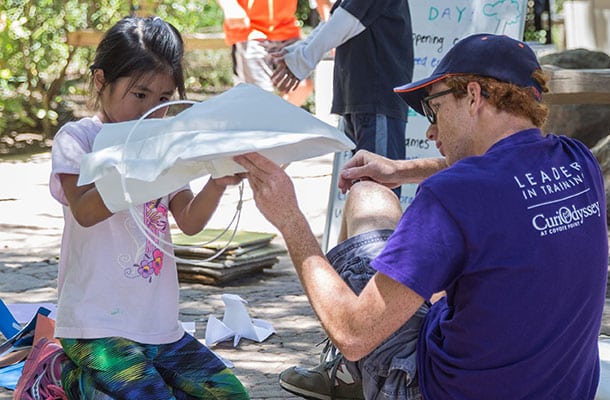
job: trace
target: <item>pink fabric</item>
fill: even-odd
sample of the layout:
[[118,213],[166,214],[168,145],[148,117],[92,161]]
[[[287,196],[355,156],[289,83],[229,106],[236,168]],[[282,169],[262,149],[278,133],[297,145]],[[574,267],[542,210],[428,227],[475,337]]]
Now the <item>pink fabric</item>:
[[41,338],[34,346],[25,363],[22,374],[17,384],[15,391],[14,398],[21,400],[67,400],[65,393],[61,386],[61,380],[62,362],[68,360],[60,345],[46,338]]

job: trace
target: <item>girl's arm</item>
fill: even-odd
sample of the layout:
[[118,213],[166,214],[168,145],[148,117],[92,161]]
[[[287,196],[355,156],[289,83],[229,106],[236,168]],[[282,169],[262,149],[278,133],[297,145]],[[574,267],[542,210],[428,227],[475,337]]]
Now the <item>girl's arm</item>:
[[59,174],[60,181],[71,211],[74,217],[79,224],[84,227],[90,227],[110,217],[113,213],[108,210],[103,201],[94,184],[90,184],[77,187],[78,175],[72,174]]
[[203,188],[195,197],[190,190],[185,190],[180,192],[174,196],[170,203],[170,209],[178,226],[182,232],[188,235],[193,235],[199,233],[207,224],[215,211],[224,192],[227,186],[238,184],[243,178],[236,176],[230,176],[216,179],[210,179]]

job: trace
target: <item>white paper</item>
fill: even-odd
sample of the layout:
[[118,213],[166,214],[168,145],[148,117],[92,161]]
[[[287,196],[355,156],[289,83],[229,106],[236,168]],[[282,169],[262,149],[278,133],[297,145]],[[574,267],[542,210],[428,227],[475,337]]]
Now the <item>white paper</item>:
[[205,338],[206,345],[211,346],[216,343],[224,341],[234,337],[233,345],[235,348],[243,337],[257,342],[262,342],[275,332],[273,325],[264,320],[256,319],[251,319],[246,307],[247,302],[238,295],[230,294],[223,294],[221,297],[225,305],[225,310],[222,322],[213,316],[209,317],[206,329]]
[[180,322],[182,326],[185,331],[193,336],[195,335],[196,331],[196,323],[193,321],[184,322],[180,321]]
[[329,153],[349,150],[355,148],[353,142],[337,129],[318,119],[306,111],[289,103],[278,96],[251,84],[240,84],[221,94],[191,107],[173,117],[162,119],[149,119],[119,123],[105,124],[96,137],[92,152],[83,157],[78,184],[82,185],[94,182],[106,206],[114,212],[161,197],[183,186],[196,178],[210,174],[214,177],[220,177],[245,171],[231,159],[237,155],[255,151],[280,164],[314,157]]
[[40,306],[50,310],[49,318],[54,319],[56,318],[56,311],[57,307],[54,303],[44,302],[40,302],[38,303],[16,303],[7,305],[8,309],[10,310],[14,317],[20,324],[24,324],[31,320],[36,314]]

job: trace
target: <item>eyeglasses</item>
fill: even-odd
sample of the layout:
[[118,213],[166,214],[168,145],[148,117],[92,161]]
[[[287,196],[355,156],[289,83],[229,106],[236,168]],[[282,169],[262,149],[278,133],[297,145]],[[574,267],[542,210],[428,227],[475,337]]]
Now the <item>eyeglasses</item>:
[[421,104],[424,114],[428,120],[432,124],[436,124],[437,120],[437,115],[438,107],[435,111],[430,104],[430,100],[449,94],[455,92],[455,89],[451,88],[452,89],[445,90],[426,97],[421,100]]

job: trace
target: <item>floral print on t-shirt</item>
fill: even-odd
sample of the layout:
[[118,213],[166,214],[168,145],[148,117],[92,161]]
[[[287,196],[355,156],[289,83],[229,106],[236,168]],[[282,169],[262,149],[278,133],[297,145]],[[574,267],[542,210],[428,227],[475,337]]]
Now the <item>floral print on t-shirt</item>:
[[145,203],[142,207],[142,221],[145,226],[141,226],[132,218],[125,219],[125,227],[133,239],[137,249],[135,255],[119,257],[119,263],[123,265],[124,271],[124,275],[129,278],[145,278],[151,283],[154,277],[159,276],[163,267],[165,254],[160,247],[167,234],[169,228],[168,215],[168,207],[159,199]]
[[[161,199],[148,202],[144,205],[143,210],[144,223],[153,237],[160,237],[165,233],[168,228],[168,218],[167,220],[168,211],[167,207],[161,203]],[[159,243],[158,239],[152,243],[147,237],[145,251],[142,260],[140,261],[138,271],[139,275],[146,279],[152,280],[153,275],[157,276],[160,274],[163,264],[164,253],[157,247]]]

